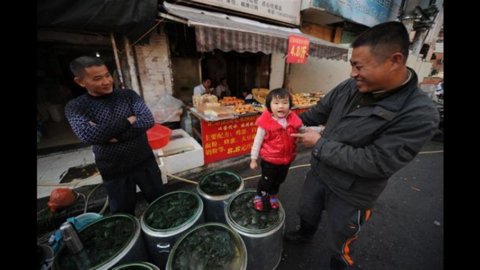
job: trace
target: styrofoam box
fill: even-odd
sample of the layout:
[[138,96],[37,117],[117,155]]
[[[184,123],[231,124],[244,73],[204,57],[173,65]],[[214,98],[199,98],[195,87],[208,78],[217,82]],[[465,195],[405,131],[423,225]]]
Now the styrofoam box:
[[161,169],[161,173],[162,183],[165,184],[169,181],[168,180],[166,174],[166,170],[164,161],[159,158],[158,160],[160,171]]
[[156,154],[160,163],[164,164],[164,168],[161,168],[163,178],[163,171],[169,174],[173,174],[191,169],[205,165],[204,164],[203,149],[198,142],[182,129],[177,129],[172,131],[171,139],[167,145],[160,149],[156,150]]

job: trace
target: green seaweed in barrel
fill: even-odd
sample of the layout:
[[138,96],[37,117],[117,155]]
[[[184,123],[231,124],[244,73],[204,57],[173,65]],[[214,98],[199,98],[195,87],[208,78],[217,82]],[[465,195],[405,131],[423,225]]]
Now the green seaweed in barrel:
[[251,229],[265,229],[274,226],[279,222],[282,212],[268,208],[264,211],[260,212],[255,210],[253,207],[253,200],[256,192],[246,192],[236,197],[231,203],[229,211],[233,221],[243,227]]
[[[91,268],[98,266],[110,260],[126,247],[126,245],[130,242],[134,232],[134,223],[129,218],[123,217],[111,217],[100,221],[86,228],[79,233],[79,237],[85,247],[82,254],[86,255],[89,264]],[[65,248],[63,248],[59,255],[59,269],[79,269],[78,263],[81,258],[79,255],[73,255]]]
[[236,175],[232,173],[226,172],[215,172],[206,176],[202,182],[201,180],[200,186],[201,190],[210,195],[224,195],[232,193],[236,191],[239,187],[241,183],[241,179]]
[[181,192],[173,193],[162,198],[154,203],[145,214],[145,221],[148,226],[155,229],[167,229],[176,227],[181,225],[193,216],[199,206],[199,203],[196,197],[192,194]]
[[173,270],[188,270],[201,269],[210,270],[231,269],[235,263],[235,257],[240,255],[238,248],[235,244],[235,240],[230,232],[221,227],[207,226],[196,230],[183,239],[176,250],[172,266]]

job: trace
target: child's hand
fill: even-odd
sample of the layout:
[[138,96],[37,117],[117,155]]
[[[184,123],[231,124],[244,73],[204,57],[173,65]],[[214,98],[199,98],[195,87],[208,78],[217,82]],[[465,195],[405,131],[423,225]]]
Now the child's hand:
[[253,159],[252,159],[250,163],[250,168],[253,169],[257,169],[258,167],[257,160]]

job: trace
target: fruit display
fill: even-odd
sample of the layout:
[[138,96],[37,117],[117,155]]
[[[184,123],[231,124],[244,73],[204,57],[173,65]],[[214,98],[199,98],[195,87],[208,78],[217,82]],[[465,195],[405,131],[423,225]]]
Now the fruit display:
[[293,105],[297,107],[309,107],[315,105],[324,95],[324,94],[320,92],[316,92],[310,93],[306,92],[308,93],[292,93]]
[[262,104],[265,104],[266,97],[269,91],[269,89],[267,88],[253,88],[252,90],[252,94],[255,100]]
[[304,93],[292,93],[293,105],[299,107],[309,106],[310,105],[310,101],[307,97],[302,94]]
[[245,101],[236,97],[227,96],[220,100],[219,99],[219,103],[224,106],[231,106],[231,105],[235,106],[240,104],[244,104]]
[[239,104],[235,106],[233,110],[235,114],[239,115],[244,114],[251,113],[255,113],[258,111],[250,104]]

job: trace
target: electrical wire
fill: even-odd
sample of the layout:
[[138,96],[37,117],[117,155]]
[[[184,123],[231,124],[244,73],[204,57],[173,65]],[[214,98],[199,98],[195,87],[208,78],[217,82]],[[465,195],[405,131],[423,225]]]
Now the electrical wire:
[[53,249],[50,245],[46,244],[41,244],[37,243],[37,245],[41,247],[43,249],[48,249],[49,255],[47,259],[46,257],[40,269],[41,270],[46,270],[51,269],[52,266],[55,258],[55,253]]
[[41,213],[45,212],[44,211],[49,209],[50,208],[46,207],[42,209],[37,212],[37,216]]
[[197,185],[198,183],[194,181],[180,177],[173,175],[169,174],[165,174],[168,176],[184,182],[187,182],[188,183]]
[[85,195],[85,194],[79,192],[75,192],[77,195],[77,197],[82,197],[84,200],[84,209],[83,213],[86,213],[88,204],[87,203],[87,199]]
[[[169,174],[165,174],[168,176],[184,182],[197,185],[198,183],[198,182],[173,175]],[[289,168],[289,170],[299,168],[305,167],[309,167],[312,165],[308,164],[301,164],[299,165],[293,166]],[[247,177],[242,177],[243,182],[244,181],[253,179],[257,178],[261,176],[261,174],[257,174],[259,175],[255,175]]]
[[147,35],[157,27],[160,23],[164,21],[164,19],[156,19],[157,23],[147,31],[135,41],[133,42],[131,46],[134,46],[140,41]]
[[[81,193],[76,193],[83,198],[84,198],[85,204],[84,208],[83,213],[87,213],[89,200],[91,196],[103,183],[98,183],[85,197],[85,194]],[[198,185],[198,182],[177,176],[170,174],[166,174],[167,176],[178,180],[184,182],[191,184]],[[106,210],[109,204],[109,198],[107,194],[106,200],[102,208],[98,213],[103,215],[103,214]],[[293,166],[289,168],[289,170],[299,168],[306,167],[310,167],[310,164],[302,164],[294,166]],[[259,175],[255,175],[247,177],[242,177],[242,180],[245,181],[257,178],[261,176],[261,174],[257,174]],[[38,215],[49,208],[44,208],[37,212],[37,216]]]
[[107,195],[105,203],[101,210],[99,212],[100,215],[104,215],[102,214],[104,213],[106,209],[109,204],[109,199],[108,195]]
[[[97,189],[103,184],[101,183],[98,184],[90,191],[86,197],[86,203],[85,201],[86,206],[88,206],[88,204],[90,197],[96,189]],[[86,208],[84,211],[85,214],[88,209]]]
[[[303,167],[309,167],[312,165],[308,164],[302,164],[294,166],[293,166],[289,168],[289,170]],[[241,179],[244,181],[249,180],[257,178],[261,176],[261,174],[257,175],[251,176],[243,178]]]

